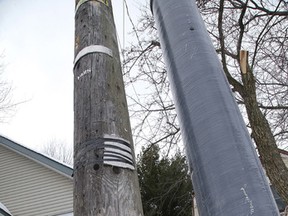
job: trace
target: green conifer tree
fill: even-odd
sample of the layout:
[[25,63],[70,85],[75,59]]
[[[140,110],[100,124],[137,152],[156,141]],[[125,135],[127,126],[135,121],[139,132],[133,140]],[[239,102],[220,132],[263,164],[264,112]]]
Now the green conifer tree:
[[160,156],[160,149],[156,144],[145,149],[143,148],[138,161],[138,172],[143,208],[145,216],[187,216],[192,216],[192,202],[193,198],[192,196],[193,190],[191,180],[188,174],[188,168],[185,161],[185,157],[178,152],[172,157],[170,158],[166,156]]

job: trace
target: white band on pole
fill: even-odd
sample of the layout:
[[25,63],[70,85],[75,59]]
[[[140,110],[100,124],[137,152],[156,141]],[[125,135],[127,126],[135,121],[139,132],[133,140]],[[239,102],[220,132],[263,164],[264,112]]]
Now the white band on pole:
[[86,55],[93,53],[103,53],[109,55],[111,57],[113,57],[113,53],[112,50],[104,46],[100,45],[92,45],[88,46],[84,48],[79,52],[75,58],[74,63],[74,67],[78,61],[83,57]]
[[80,0],[76,6],[75,10],[75,14],[76,14],[80,6],[86,2],[90,0]]
[[[75,14],[76,14],[81,5],[89,1],[93,1],[91,0],[80,0],[76,6],[75,10]],[[106,5],[107,6],[109,6],[108,0],[95,0],[102,3]]]

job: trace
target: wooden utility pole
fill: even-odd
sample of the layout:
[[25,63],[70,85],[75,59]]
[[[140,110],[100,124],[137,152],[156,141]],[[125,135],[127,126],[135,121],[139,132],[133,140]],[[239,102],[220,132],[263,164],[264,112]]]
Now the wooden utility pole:
[[138,216],[143,215],[140,193],[136,170],[135,159],[130,126],[127,104],[122,75],[114,21],[113,18],[111,0],[76,0],[75,23],[75,50],[74,73],[74,191],[74,215],[81,216]]

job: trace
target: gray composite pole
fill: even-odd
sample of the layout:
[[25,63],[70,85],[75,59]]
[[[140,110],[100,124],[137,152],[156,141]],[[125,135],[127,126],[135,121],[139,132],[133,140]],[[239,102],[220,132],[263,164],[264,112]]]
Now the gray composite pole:
[[233,96],[214,48],[209,37],[194,0],[151,0],[151,6],[156,22],[170,82],[178,116],[183,140],[185,146],[200,215],[205,216],[266,216],[279,215],[274,199],[242,117]]
[[135,165],[135,158],[126,99],[121,69],[116,33],[112,11],[111,0],[76,0],[75,21],[75,49],[74,72],[74,215],[79,216],[143,216],[140,192]]

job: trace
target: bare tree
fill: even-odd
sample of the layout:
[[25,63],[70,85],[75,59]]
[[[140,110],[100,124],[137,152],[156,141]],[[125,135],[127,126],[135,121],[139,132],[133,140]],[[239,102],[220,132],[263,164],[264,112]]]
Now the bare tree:
[[65,143],[66,142],[55,140],[57,139],[53,139],[50,141],[41,148],[40,151],[45,154],[57,160],[65,163],[71,165],[73,164],[73,148]]
[[133,134],[135,138],[135,144],[147,144],[152,145],[157,143],[161,146],[167,146],[167,144],[171,147],[175,144],[179,143],[180,139],[179,127],[177,121],[175,109],[165,67],[159,42],[154,23],[149,7],[147,5],[142,11],[143,13],[137,27],[134,24],[134,28],[137,40],[138,40],[136,44],[131,44],[129,48],[125,50],[124,67],[124,75],[126,83],[128,97],[130,101],[130,113],[132,118],[133,128]]
[[10,118],[13,114],[15,110],[16,105],[17,104],[12,101],[12,89],[11,84],[6,81],[5,80],[3,76],[5,66],[3,61],[4,57],[2,53],[0,56],[0,58],[2,61],[0,63],[0,122],[6,122],[8,118]]
[[[247,125],[258,150],[262,164],[266,171],[268,176],[282,198],[288,204],[288,170],[280,156],[278,146],[283,148],[287,147],[288,125],[287,121],[288,115],[288,33],[287,19],[288,15],[287,4],[284,0],[277,1],[263,0],[220,0],[218,1],[199,1],[199,7],[217,52],[222,62],[224,71],[234,93],[239,106],[247,120]],[[179,130],[166,72],[162,57],[161,48],[156,32],[153,19],[148,6],[143,9],[142,17],[139,21],[138,25],[134,27],[138,42],[132,45],[126,50],[125,75],[128,89],[132,90],[141,85],[142,89],[130,95],[132,103],[130,112],[136,120],[134,131],[137,141],[141,143],[145,142],[150,144],[159,143],[163,145],[171,145],[179,142]],[[240,54],[243,49],[249,51],[246,71],[240,69]]]

